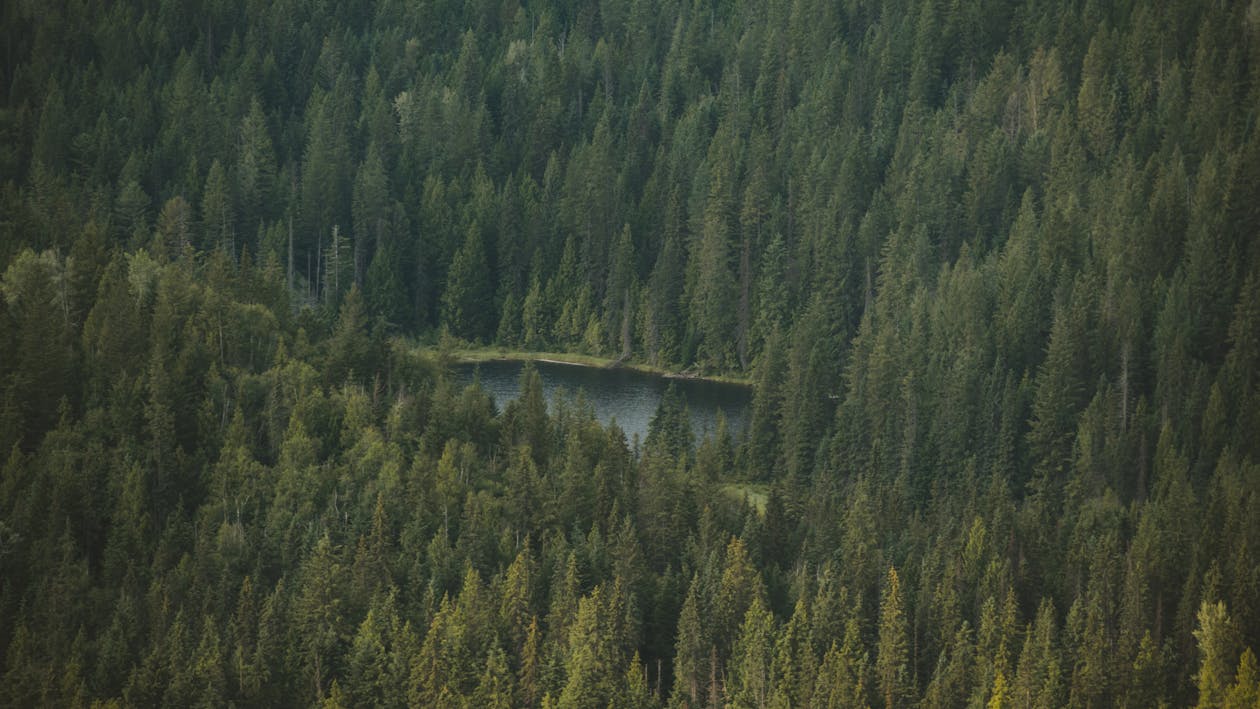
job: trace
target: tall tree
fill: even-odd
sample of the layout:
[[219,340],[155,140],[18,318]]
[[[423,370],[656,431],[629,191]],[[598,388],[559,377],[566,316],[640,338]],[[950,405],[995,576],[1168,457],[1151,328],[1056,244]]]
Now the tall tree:
[[236,255],[236,229],[230,189],[226,170],[221,162],[217,160],[210,166],[202,193],[201,206],[201,217],[203,232],[202,246],[207,250],[219,249],[234,259]]
[[241,120],[238,130],[236,163],[234,170],[240,221],[243,232],[249,233],[276,211],[271,202],[277,170],[275,153],[266,115],[257,96],[250,99],[249,111]]
[[1233,682],[1240,642],[1236,630],[1228,614],[1224,603],[1203,601],[1198,612],[1198,628],[1193,632],[1198,644],[1200,660],[1199,669],[1194,675],[1198,694],[1198,707],[1222,707]]
[[690,259],[696,270],[690,294],[691,327],[699,341],[698,359],[713,368],[720,369],[730,366],[734,354],[731,336],[736,331],[738,307],[738,292],[734,273],[731,268],[731,221],[733,212],[731,190],[733,177],[726,172],[726,165],[715,165],[709,177],[709,196],[705,206],[703,228]]
[[445,290],[442,296],[442,320],[457,335],[476,342],[490,336],[493,320],[493,293],[483,238],[475,222],[467,231],[464,243],[456,253],[451,263]]
[[705,668],[708,654],[706,640],[702,629],[699,606],[698,587],[698,578],[693,578],[683,604],[677,627],[674,652],[673,688],[670,700],[671,706],[686,707],[702,707]]
[[880,602],[878,646],[875,668],[879,691],[884,706],[888,708],[907,706],[913,701],[909,652],[909,623],[904,609],[900,579],[894,567],[890,567],[886,579]]

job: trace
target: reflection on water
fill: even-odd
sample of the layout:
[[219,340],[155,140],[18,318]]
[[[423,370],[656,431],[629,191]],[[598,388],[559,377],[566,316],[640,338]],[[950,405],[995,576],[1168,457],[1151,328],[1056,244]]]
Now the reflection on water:
[[[726,416],[729,431],[734,438],[742,431],[751,397],[751,387],[692,379],[672,379],[627,369],[611,369],[544,362],[534,362],[543,382],[544,393],[550,406],[561,389],[573,400],[580,389],[600,422],[606,424],[615,419],[631,442],[636,434],[641,441],[646,437],[649,423],[663,393],[672,380],[686,399],[691,417],[691,426],[698,442],[716,429],[718,410]],[[479,371],[481,385],[495,400],[499,409],[519,395],[519,376],[524,363],[516,361],[491,361],[477,364],[460,364],[455,367],[456,381],[462,386],[472,382],[475,371]]]

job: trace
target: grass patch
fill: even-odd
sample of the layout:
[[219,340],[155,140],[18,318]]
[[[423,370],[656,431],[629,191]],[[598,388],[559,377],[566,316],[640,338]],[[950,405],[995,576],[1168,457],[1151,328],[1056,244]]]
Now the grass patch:
[[737,501],[746,499],[752,505],[759,515],[764,516],[768,497],[768,485],[761,483],[724,483],[719,486],[720,492]]

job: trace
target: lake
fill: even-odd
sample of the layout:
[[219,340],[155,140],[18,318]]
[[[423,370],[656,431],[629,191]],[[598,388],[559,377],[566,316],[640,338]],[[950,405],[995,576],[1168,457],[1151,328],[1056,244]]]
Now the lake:
[[[631,443],[636,433],[641,441],[646,437],[650,421],[667,386],[673,382],[686,399],[690,414],[692,430],[698,442],[716,429],[718,412],[724,412],[732,438],[743,430],[752,395],[752,387],[695,379],[669,378],[624,368],[601,368],[537,361],[533,363],[539,373],[548,405],[554,412],[554,399],[561,390],[572,400],[581,389],[599,421],[605,425],[615,419]],[[524,363],[519,361],[487,361],[474,364],[459,364],[454,367],[457,382],[462,386],[472,382],[475,372],[479,370],[481,386],[494,398],[499,409],[519,395],[519,379]]]

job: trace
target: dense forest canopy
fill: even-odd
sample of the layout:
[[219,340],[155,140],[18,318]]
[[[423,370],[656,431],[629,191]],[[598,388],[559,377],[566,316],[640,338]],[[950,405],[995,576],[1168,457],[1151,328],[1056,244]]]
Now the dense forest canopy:
[[[1256,706],[1260,697],[1260,325],[1260,3],[928,0],[301,1],[55,0],[0,5],[0,696],[2,705],[645,707]],[[416,345],[456,339],[524,350],[566,350],[754,380],[747,430],[695,441],[680,397],[666,395],[643,442],[599,424],[581,403],[547,409],[537,373],[526,368],[518,400],[499,408],[477,385],[456,389],[443,351]],[[730,491],[741,489],[767,489],[763,505]]]

